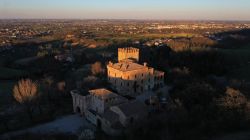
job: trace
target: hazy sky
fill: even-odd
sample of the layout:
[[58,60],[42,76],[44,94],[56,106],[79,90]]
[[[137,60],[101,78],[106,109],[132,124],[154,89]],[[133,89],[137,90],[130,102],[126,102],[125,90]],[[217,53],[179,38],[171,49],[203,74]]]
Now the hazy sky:
[[163,19],[206,20],[250,20],[250,0],[0,0],[0,18],[53,18],[90,19],[100,18],[105,19]]

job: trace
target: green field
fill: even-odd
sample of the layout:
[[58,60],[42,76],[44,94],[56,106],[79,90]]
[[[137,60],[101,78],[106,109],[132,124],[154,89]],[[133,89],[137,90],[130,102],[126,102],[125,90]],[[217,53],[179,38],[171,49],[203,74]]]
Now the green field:
[[111,38],[114,40],[126,40],[130,39],[137,40],[148,38],[148,39],[152,39],[167,38],[172,38],[185,37],[189,38],[193,37],[198,36],[197,34],[187,33],[178,33],[162,34],[152,34],[148,33],[150,34],[145,34],[131,35],[127,34],[129,35],[124,35],[117,37]]

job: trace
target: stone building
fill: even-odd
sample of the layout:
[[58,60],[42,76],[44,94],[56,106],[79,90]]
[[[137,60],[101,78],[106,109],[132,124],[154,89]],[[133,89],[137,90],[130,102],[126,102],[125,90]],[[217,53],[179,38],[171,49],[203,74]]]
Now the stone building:
[[80,113],[82,115],[86,115],[87,110],[91,110],[95,112],[101,114],[105,112],[103,111],[111,106],[127,102],[127,99],[106,89],[97,89],[95,90],[91,90],[87,92],[81,92],[77,90],[75,90],[71,91],[72,98],[73,100],[73,106],[74,112]]
[[98,89],[86,91],[80,92],[82,91],[75,90],[71,91],[73,102],[73,109],[75,113],[78,113],[86,117],[86,119],[95,125],[99,127],[108,134],[113,135],[118,135],[127,127],[146,118],[148,113],[148,109],[146,105],[142,102],[138,100],[129,100],[122,95],[129,95],[134,97],[141,94],[145,93],[154,89],[160,88],[164,86],[164,72],[158,71],[151,67],[148,67],[146,62],[142,65],[138,63],[139,59],[139,49],[133,48],[124,48],[122,49],[118,49],[118,63],[112,63],[110,62],[107,66],[108,81],[110,82],[112,87],[118,93],[115,93],[106,89]]
[[137,63],[139,59],[139,49],[131,48],[126,48],[124,49],[118,49],[118,63],[114,63],[110,62],[107,66],[108,78],[109,83],[111,83],[112,88],[118,92],[120,94],[125,95],[136,96],[144,93],[151,90],[159,88],[164,86],[164,72],[159,71],[147,66],[147,62],[142,65]]
[[130,47],[128,48],[118,48],[118,62],[120,62],[127,59],[131,59],[137,62],[139,62],[139,49]]
[[71,93],[73,100],[73,108],[75,113],[79,113],[84,116],[85,116],[88,121],[97,126],[102,128],[105,132],[111,135],[117,135],[121,133],[125,127],[129,126],[134,124],[134,122],[144,119],[147,115],[147,111],[146,107],[143,103],[133,100],[135,101],[130,101],[123,97],[106,89],[97,89],[95,90],[91,90],[87,92],[89,93],[82,93],[76,90],[71,91]]

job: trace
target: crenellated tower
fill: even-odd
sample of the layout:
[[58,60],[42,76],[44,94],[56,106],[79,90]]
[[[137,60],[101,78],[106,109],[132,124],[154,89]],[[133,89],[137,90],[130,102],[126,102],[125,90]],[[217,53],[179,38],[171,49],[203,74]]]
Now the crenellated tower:
[[127,59],[131,59],[135,61],[135,62],[139,62],[139,49],[131,47],[127,47],[129,48],[118,48],[118,62],[120,62]]

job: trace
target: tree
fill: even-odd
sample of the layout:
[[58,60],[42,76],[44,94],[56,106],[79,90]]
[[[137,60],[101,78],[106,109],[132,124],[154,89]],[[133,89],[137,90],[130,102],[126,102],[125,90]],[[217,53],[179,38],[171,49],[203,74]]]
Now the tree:
[[103,73],[104,72],[104,68],[103,70],[101,62],[95,62],[95,63],[91,65],[91,71],[93,75],[97,75]]
[[224,127],[224,129],[233,129],[231,130],[240,129],[248,126],[247,119],[248,115],[247,105],[247,99],[244,94],[239,91],[239,90],[229,87],[227,87],[225,92],[224,96],[219,99],[218,106],[220,110],[220,115],[218,115],[222,118],[219,120],[222,120],[220,125]]
[[245,107],[247,102],[247,100],[244,94],[243,95],[240,91],[233,88],[227,87],[225,94],[226,92],[226,96],[221,100],[223,100],[223,104],[226,108],[231,109],[240,109]]
[[32,81],[33,80],[27,79],[22,79],[15,85],[13,91],[13,95],[17,102],[18,102],[23,105],[24,105],[31,120],[33,120],[33,116],[32,115],[34,108],[34,102],[38,97],[39,96],[37,83]]
[[55,104],[55,100],[53,100],[53,99],[55,95],[54,93],[53,95],[53,89],[52,85],[54,84],[54,81],[52,77],[48,76],[46,76],[42,81],[42,86],[45,94],[43,95],[46,95],[48,103],[48,106],[49,104],[51,110],[53,110],[54,106],[53,104]]

